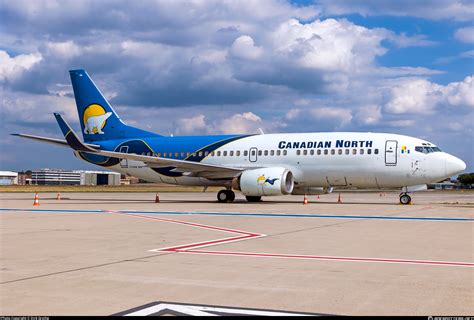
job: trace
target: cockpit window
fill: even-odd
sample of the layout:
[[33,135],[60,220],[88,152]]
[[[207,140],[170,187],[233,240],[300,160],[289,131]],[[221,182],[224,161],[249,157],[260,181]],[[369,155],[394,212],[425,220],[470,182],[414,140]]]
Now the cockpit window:
[[420,152],[426,154],[436,152],[441,152],[441,150],[437,147],[418,146],[417,146],[415,147],[415,151]]

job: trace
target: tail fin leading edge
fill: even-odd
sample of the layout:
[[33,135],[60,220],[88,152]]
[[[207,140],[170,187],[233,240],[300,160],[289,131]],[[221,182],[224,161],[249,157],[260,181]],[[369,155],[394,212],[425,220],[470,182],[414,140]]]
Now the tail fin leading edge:
[[137,138],[155,136],[159,136],[153,133],[126,125],[121,119],[94,83],[88,74],[85,70],[71,70],[69,71],[74,92],[79,118],[81,125],[84,141],[89,142],[117,139],[130,138]]

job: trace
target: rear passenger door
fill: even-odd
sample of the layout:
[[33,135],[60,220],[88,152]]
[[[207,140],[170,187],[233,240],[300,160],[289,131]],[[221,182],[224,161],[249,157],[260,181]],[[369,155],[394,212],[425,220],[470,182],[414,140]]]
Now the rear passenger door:
[[258,158],[258,149],[256,147],[252,147],[251,149],[250,147],[249,154],[249,161],[252,162],[256,162]]

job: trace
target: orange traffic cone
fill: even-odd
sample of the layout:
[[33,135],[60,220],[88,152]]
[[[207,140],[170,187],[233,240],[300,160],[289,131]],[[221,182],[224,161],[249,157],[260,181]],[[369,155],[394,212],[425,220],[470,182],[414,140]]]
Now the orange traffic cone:
[[342,203],[341,196],[339,192],[338,199],[337,203],[338,201],[338,203]]
[[304,199],[303,203],[304,205],[308,204],[308,199],[306,194],[304,195]]
[[155,203],[159,203],[160,201],[159,197],[159,193],[156,193],[155,202]]
[[56,200],[61,200],[61,194],[59,193],[57,193],[57,197]]
[[33,206],[38,206],[40,205],[39,200],[39,198],[38,193],[35,193],[34,203]]

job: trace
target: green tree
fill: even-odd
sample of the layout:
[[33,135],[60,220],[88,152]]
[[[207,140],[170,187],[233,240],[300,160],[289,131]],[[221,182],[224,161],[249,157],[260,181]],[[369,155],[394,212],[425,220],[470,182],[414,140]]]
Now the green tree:
[[457,179],[461,184],[465,184],[469,185],[470,184],[474,184],[474,173],[467,173],[459,175]]

